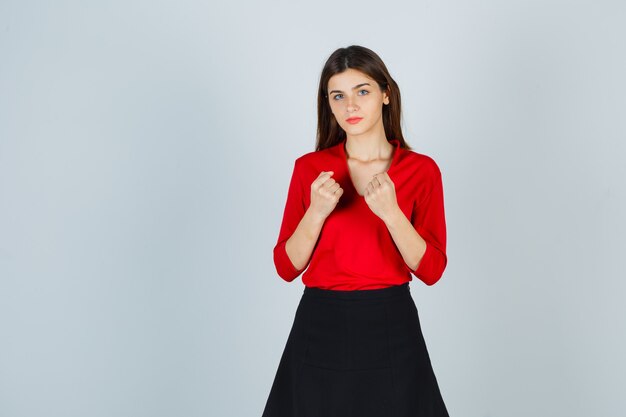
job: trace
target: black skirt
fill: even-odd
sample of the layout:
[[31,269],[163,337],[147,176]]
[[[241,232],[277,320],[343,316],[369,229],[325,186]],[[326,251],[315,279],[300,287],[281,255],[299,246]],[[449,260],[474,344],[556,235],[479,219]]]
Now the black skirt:
[[371,290],[341,291],[306,287],[297,309],[294,321],[269,394],[262,417],[449,417],[438,385],[421,330],[417,309],[409,290],[409,282],[403,285]]

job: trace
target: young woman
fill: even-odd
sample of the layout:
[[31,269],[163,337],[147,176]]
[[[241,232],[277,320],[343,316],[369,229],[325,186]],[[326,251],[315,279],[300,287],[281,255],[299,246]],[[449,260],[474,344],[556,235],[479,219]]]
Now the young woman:
[[316,151],[310,152],[295,160],[281,227],[274,251],[274,261],[278,275],[290,283],[306,269],[302,277],[305,287],[262,417],[448,417],[421,330],[417,309],[408,288],[412,273],[429,287],[440,279],[447,264],[445,223],[442,178],[438,165],[429,156],[415,152],[405,143],[400,127],[401,103],[398,86],[377,54],[364,47],[355,45],[336,50],[328,59],[322,71],[318,94],[318,126]]

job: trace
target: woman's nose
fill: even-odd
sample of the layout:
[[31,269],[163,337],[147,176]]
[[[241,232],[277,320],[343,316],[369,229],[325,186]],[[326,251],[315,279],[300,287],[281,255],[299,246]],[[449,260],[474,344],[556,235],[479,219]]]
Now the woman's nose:
[[357,109],[357,105],[354,98],[349,97],[346,102],[347,109],[350,110],[355,110]]

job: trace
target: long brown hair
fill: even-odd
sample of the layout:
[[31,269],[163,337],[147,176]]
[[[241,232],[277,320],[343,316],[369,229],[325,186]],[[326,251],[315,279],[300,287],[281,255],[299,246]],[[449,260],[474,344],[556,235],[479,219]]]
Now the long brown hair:
[[331,110],[327,95],[329,79],[334,75],[343,72],[349,68],[359,70],[377,82],[381,91],[386,91],[390,100],[389,104],[383,106],[382,113],[385,134],[388,139],[398,139],[401,148],[411,150],[412,148],[405,142],[400,125],[401,121],[401,98],[398,85],[391,76],[384,63],[376,53],[365,47],[357,45],[352,45],[345,48],[339,48],[332,53],[324,65],[320,78],[318,93],[318,122],[316,144],[317,151],[333,146],[344,140],[346,136],[345,132],[338,124]]

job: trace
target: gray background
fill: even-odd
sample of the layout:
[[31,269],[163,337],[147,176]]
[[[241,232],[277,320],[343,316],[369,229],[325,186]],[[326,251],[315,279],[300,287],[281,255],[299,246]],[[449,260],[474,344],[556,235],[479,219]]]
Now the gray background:
[[402,90],[405,137],[416,150],[434,158],[442,169],[448,230],[448,267],[441,281],[431,288],[416,280],[410,283],[437,378],[452,417],[617,416],[624,414],[626,329],[624,249],[626,188],[626,57],[624,51],[626,7],[620,1],[454,1],[336,3],[159,1],[73,2],[0,1],[0,417],[43,416],[260,416],[303,289],[300,278],[288,285],[275,273],[272,257],[294,159],[314,148],[316,90],[323,63],[334,49],[356,43],[380,54]]

